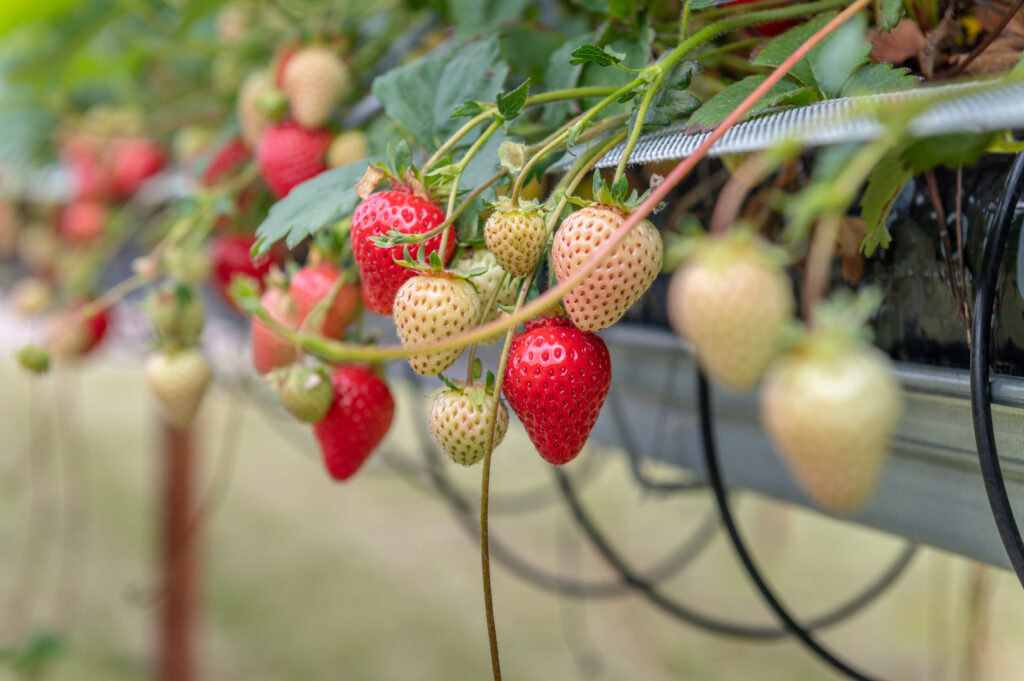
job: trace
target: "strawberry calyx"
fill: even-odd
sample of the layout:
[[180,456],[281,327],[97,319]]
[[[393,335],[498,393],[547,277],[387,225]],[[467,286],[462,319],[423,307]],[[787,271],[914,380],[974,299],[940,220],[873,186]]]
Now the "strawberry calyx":
[[549,326],[566,327],[574,328],[574,325],[565,312],[560,303],[558,303],[551,308],[540,315],[523,323],[524,327],[527,332],[537,328]]
[[738,223],[723,235],[703,234],[686,239],[678,245],[684,263],[692,259],[699,260],[702,265],[718,269],[725,268],[742,259],[757,260],[770,269],[782,269],[789,263],[789,257],[785,250],[767,241],[745,223]]
[[[627,178],[623,175],[610,184],[606,182],[601,173],[595,172],[593,176],[592,192],[593,200],[586,200],[576,196],[567,197],[570,202],[580,207],[586,207],[596,204],[619,212],[624,216],[628,215],[647,199],[650,193],[650,187],[641,194],[635,189],[630,189]],[[659,212],[664,207],[664,201],[653,210],[652,214]]]
[[874,287],[868,287],[855,294],[845,290],[838,291],[828,299],[816,305],[812,312],[810,327],[800,330],[791,340],[793,351],[827,360],[838,360],[858,344],[871,343],[874,334],[866,322],[874,314],[882,300],[881,291]]
[[363,177],[356,185],[357,196],[364,200],[382,186],[394,191],[412,194],[428,201],[436,201],[440,193],[435,194],[431,190],[436,188],[433,183],[428,181],[412,161],[412,154],[407,141],[403,140],[397,144],[388,146],[385,160],[369,165]]
[[488,408],[494,395],[495,379],[493,373],[488,370],[485,382],[481,384],[477,376],[472,383],[461,380],[450,379],[442,374],[438,374],[438,378],[444,383],[426,397],[433,398],[439,395],[453,392],[465,395],[475,407]]

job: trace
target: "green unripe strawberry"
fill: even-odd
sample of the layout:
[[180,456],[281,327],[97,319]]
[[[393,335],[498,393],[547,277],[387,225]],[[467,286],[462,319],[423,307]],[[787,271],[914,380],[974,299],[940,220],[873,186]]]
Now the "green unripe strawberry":
[[334,389],[326,372],[321,369],[294,367],[285,371],[278,386],[278,395],[286,409],[298,420],[307,423],[316,423],[324,418],[334,399]]
[[[486,390],[484,386],[477,385],[455,389],[447,389],[436,396],[430,414],[430,428],[437,442],[454,462],[467,466],[477,463],[486,455],[488,433],[493,403],[493,392]],[[493,446],[497,447],[505,436],[508,425],[508,410],[499,399],[494,430]]]
[[37,345],[30,344],[22,347],[16,354],[16,358],[22,367],[31,372],[39,374],[45,373],[49,370],[51,358],[49,352],[45,349]]

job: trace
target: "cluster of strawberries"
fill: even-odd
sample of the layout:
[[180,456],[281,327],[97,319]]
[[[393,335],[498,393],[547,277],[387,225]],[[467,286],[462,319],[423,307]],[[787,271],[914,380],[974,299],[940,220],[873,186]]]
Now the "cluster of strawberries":
[[47,344],[53,353],[66,358],[83,357],[92,352],[106,336],[112,322],[107,308],[92,304],[91,296],[98,273],[92,265],[112,218],[114,207],[132,199],[147,181],[165,168],[168,159],[161,145],[145,135],[116,133],[111,128],[115,114],[101,112],[74,134],[68,134],[61,145],[61,162],[70,178],[71,199],[53,214],[55,227],[40,224],[24,229],[20,235],[23,259],[33,275],[20,282],[15,292],[15,304],[25,314],[37,314],[49,306],[57,289],[63,289],[62,297],[70,299],[52,321]]
[[[360,299],[368,310],[392,318],[413,370],[424,376],[439,376],[457,360],[466,344],[456,337],[505,313],[500,308],[511,309],[549,247],[555,277],[561,282],[572,276],[623,222],[627,214],[624,206],[595,204],[578,210],[563,221],[553,240],[540,210],[529,201],[515,206],[506,200],[491,213],[484,228],[486,243],[462,247],[457,258],[454,227],[441,228],[446,215],[431,201],[395,179],[391,188],[369,194],[354,211],[349,234],[361,284],[340,283],[342,275],[326,263],[304,267],[293,275],[287,291],[270,287],[261,298],[266,317],[289,329],[309,328],[311,311],[325,305],[315,330],[326,337],[340,338]],[[658,230],[644,220],[604,263],[565,296],[565,315],[555,311],[533,320],[512,341],[502,382],[504,394],[542,457],[554,464],[565,464],[577,457],[596,421],[610,385],[611,367],[606,344],[594,333],[615,323],[652,283],[661,268],[662,244]],[[258,371],[266,372],[291,366],[278,380],[283,403],[302,420],[313,421],[329,473],[339,480],[354,474],[386,433],[395,405],[383,382],[367,367],[343,366],[332,375],[333,395],[325,387],[328,379],[321,371],[294,367],[296,345],[255,317],[253,321],[253,356]],[[449,382],[434,398],[429,420],[433,434],[453,460],[466,466],[481,461],[488,448],[502,442],[508,423],[507,409],[494,393],[494,383],[475,378],[466,382]],[[438,259],[443,267],[414,268],[403,264],[403,246],[382,247],[374,241],[394,232],[426,236],[420,244],[425,259]],[[424,347],[449,341],[449,347],[429,349]]]

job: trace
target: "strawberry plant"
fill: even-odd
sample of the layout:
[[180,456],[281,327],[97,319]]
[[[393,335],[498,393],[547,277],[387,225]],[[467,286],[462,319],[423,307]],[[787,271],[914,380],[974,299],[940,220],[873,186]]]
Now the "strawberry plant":
[[[737,391],[760,386],[763,426],[796,479],[819,506],[845,513],[868,501],[881,473],[902,402],[889,357],[868,343],[871,295],[829,295],[833,289],[866,289],[862,263],[893,245],[886,221],[906,183],[937,168],[969,165],[985,153],[1020,150],[996,128],[921,141],[919,116],[945,97],[939,90],[909,100],[857,99],[878,124],[855,140],[807,156],[805,140],[787,140],[725,160],[720,182],[698,181],[688,175],[735,124],[777,111],[852,96],[910,89],[939,72],[981,73],[983,42],[904,53],[891,36],[902,20],[926,31],[937,30],[922,4],[883,0],[612,2],[549,2],[558,22],[530,3],[399,3],[397,10],[360,2],[336,10],[311,2],[227,4],[215,13],[195,2],[169,6],[157,14],[100,1],[102,19],[79,7],[39,20],[55,35],[52,42],[33,41],[33,23],[20,28],[9,46],[20,60],[0,94],[0,127],[7,97],[45,112],[0,143],[0,158],[21,166],[46,153],[68,179],[59,209],[42,200],[18,203],[20,257],[35,278],[22,287],[25,311],[46,308],[53,290],[58,321],[47,345],[56,356],[85,356],[106,335],[109,308],[135,290],[150,288],[146,306],[155,333],[145,375],[167,422],[182,430],[193,422],[213,375],[201,339],[205,309],[197,292],[205,280],[250,321],[252,362],[295,419],[312,426],[329,477],[340,482],[355,476],[390,429],[396,406],[380,365],[397,360],[442,383],[428,407],[431,433],[455,463],[481,465],[482,563],[492,669],[501,678],[488,563],[487,513],[492,459],[510,424],[503,395],[543,460],[560,467],[581,456],[612,383],[612,359],[600,335],[646,303],[660,273],[676,270],[668,284],[667,317],[711,379]],[[635,167],[638,145],[667,131],[698,134],[683,159],[646,174]],[[102,275],[128,246],[141,250],[130,277],[112,285]],[[476,346],[504,339],[500,355],[484,380]],[[112,46],[119,59],[98,83],[89,67]],[[31,76],[61,63],[58,97]],[[447,26],[440,45],[417,28],[424,15]],[[949,239],[950,282],[963,303],[968,277],[955,268]],[[400,343],[378,343],[368,325],[392,327]],[[469,356],[465,381],[444,376],[464,352]],[[37,372],[49,361],[34,345],[23,361]],[[1018,69],[978,89],[1018,82]]]

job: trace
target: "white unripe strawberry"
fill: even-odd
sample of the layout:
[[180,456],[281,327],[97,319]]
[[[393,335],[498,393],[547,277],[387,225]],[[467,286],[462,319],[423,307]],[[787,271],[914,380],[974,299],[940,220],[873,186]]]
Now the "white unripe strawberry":
[[[456,390],[447,389],[436,396],[430,412],[430,428],[437,442],[453,461],[465,466],[475,464],[484,457],[487,447],[487,440],[493,401],[493,393],[488,391],[482,386],[471,386]],[[499,399],[494,430],[493,446],[497,447],[505,436],[508,425],[508,410]]]
[[298,51],[288,61],[282,73],[282,87],[287,97],[292,114],[297,122],[308,129],[318,129],[327,123],[335,107],[350,86],[351,76],[348,68],[336,52],[325,46],[309,46]]
[[794,305],[790,282],[778,258],[767,243],[749,232],[734,230],[723,237],[702,237],[694,242],[692,256],[673,275],[669,286],[667,302],[669,320],[675,332],[692,343],[701,366],[711,379],[735,390],[750,388],[759,380],[769,362],[779,351],[783,336],[792,318]]
[[[470,329],[476,325],[481,313],[481,306],[477,293],[467,281],[444,275],[419,275],[406,281],[397,292],[393,309],[393,317],[403,348],[445,339]],[[434,376],[451,366],[462,352],[462,347],[448,350],[410,356],[408,361],[414,370],[424,376]]]
[[485,223],[484,232],[487,248],[492,252],[503,269],[515,276],[524,276],[532,272],[537,265],[546,241],[545,224],[540,212],[533,207],[519,206],[513,208],[510,203],[504,202],[497,207]]
[[187,428],[193,420],[211,379],[211,370],[205,357],[195,348],[182,349],[156,352],[147,358],[145,366],[145,375],[150,388],[156,397],[163,417],[170,424],[178,428]]
[[241,129],[241,135],[247,147],[251,149],[256,148],[266,128],[272,123],[272,119],[265,111],[264,100],[276,91],[272,75],[265,71],[259,71],[251,74],[244,80],[239,90],[236,103],[236,111]]
[[[482,321],[486,323],[498,318],[502,313],[499,306],[512,307],[516,302],[519,279],[509,274],[499,266],[495,257],[489,250],[481,245],[463,250],[461,254],[450,263],[450,268],[454,271],[468,276],[468,280],[476,290],[481,306],[487,306],[494,297],[494,303]],[[501,333],[479,342],[484,345],[488,345],[504,337],[506,333]]]
[[761,420],[770,438],[797,480],[815,502],[829,511],[848,512],[864,504],[875,489],[888,452],[890,439],[902,411],[902,394],[889,358],[873,346],[853,338],[820,333],[811,335],[772,365],[765,377],[760,394]]

